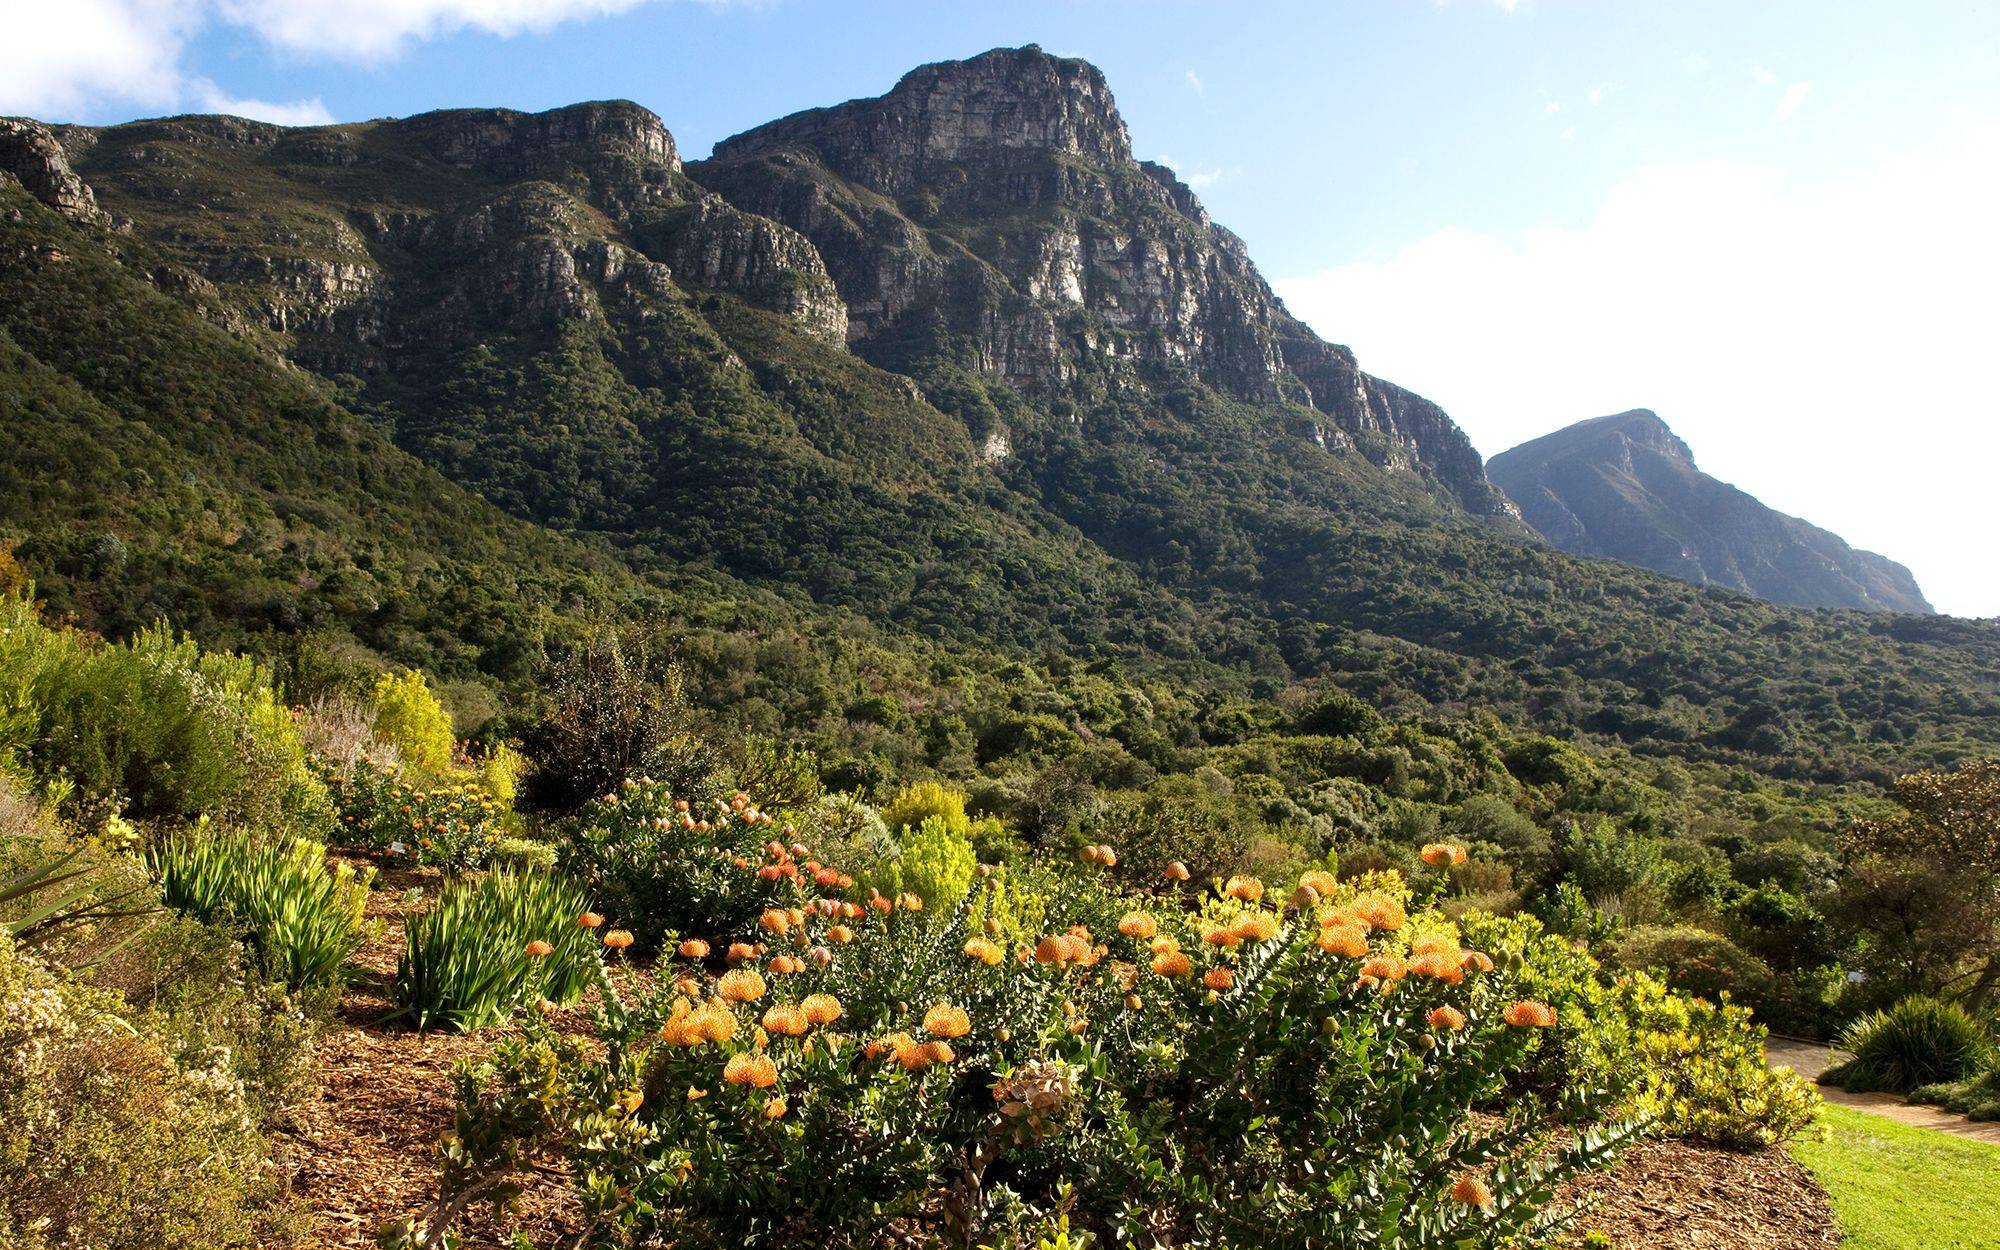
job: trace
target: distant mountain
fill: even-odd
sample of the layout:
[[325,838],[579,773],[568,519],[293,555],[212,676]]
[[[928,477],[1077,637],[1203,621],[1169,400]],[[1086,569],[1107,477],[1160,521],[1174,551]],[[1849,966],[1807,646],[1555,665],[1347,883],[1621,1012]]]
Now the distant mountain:
[[1874,553],[1856,549],[1833,533],[1768,507],[1746,492],[1699,471],[1688,446],[1653,412],[1641,409],[1580,422],[1497,455],[1486,465],[1490,477],[1517,503],[1525,520],[1553,544],[1568,552],[1616,559],[1702,584],[1744,591],[1781,604],[1914,613],[1933,612],[1907,567]]

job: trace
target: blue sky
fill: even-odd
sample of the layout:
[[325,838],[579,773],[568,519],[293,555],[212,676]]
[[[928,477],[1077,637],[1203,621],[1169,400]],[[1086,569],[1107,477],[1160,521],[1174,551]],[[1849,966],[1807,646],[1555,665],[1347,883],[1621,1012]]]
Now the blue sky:
[[1575,419],[1635,406],[1655,407],[1692,445],[1702,465],[1782,507],[1910,564],[1943,609],[2000,615],[2000,578],[1988,544],[1992,466],[2000,461],[2000,409],[1982,366],[2000,332],[1991,294],[2000,284],[2000,5],[1959,0],[1888,5],[1692,0],[1646,3],[1473,0],[1226,4],[1082,0],[1005,3],[591,0],[0,0],[13,39],[0,55],[0,111],[96,123],[171,111],[237,111],[291,121],[353,120],[463,104],[542,108],[589,98],[630,97],[660,113],[690,158],[725,136],[787,112],[883,91],[914,64],[1025,42],[1092,60],[1106,72],[1140,154],[1175,164],[1297,311],[1380,373],[1444,402],[1487,454]]

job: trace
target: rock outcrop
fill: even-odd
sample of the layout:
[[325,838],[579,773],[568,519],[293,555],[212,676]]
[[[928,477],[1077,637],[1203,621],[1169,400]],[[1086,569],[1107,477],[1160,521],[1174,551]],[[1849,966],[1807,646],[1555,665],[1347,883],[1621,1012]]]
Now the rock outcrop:
[[1212,222],[1192,191],[1161,165],[1139,161],[1101,73],[1087,63],[1053,57],[1032,46],[917,69],[885,95],[794,115],[726,140],[688,172],[747,211],[783,222],[811,240],[824,257],[849,311],[848,336],[859,352],[891,368],[905,364],[913,341],[955,340],[968,364],[1026,394],[1047,396],[1071,390],[1080,376],[1109,369],[1155,385],[1188,374],[1243,402],[1305,406],[1321,414],[1326,446],[1356,448],[1380,465],[1423,475],[1455,504],[1482,516],[1510,513],[1461,432],[1434,406],[1364,374],[1347,348],[1326,343],[1282,307],[1235,236]]
[[36,199],[73,220],[87,222],[103,221],[93,191],[73,170],[64,149],[52,131],[38,122],[0,117],[0,174],[11,175]]
[[1688,446],[1652,411],[1636,410],[1580,422],[1497,455],[1486,466],[1492,478],[1517,503],[1525,520],[1553,544],[1566,551],[1621,560],[1697,583],[1722,586],[1788,605],[1921,613],[1933,611],[1907,568],[1878,554],[1855,549],[1835,534],[1766,506],[1749,494],[1700,471]]

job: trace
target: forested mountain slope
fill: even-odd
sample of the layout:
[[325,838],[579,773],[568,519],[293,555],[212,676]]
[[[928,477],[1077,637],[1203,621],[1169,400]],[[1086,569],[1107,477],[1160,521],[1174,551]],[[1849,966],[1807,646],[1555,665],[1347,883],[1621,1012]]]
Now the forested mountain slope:
[[[865,619],[874,652],[933,672],[1033,662],[1049,690],[1034,712],[1077,729],[1106,723],[1062,672],[1093,662],[1206,699],[1262,698],[1327,679],[1392,710],[1488,706],[1523,724],[1831,779],[2000,741],[2000,627],[1936,618],[1795,611],[1550,549],[1531,536],[1444,412],[1359,368],[1283,310],[1238,242],[1164,169],[1138,162],[1100,74],[1028,47],[916,70],[885,97],[805,113],[721,143],[711,160],[684,167],[661,119],[630,103],[583,104],[542,114],[466,109],[395,121],[296,129],[193,116],[94,129],[13,122],[0,139],[0,326],[8,423],[0,529],[57,606],[114,631],[163,613],[201,632],[273,651],[310,629],[464,680],[513,683],[555,620],[589,602],[674,615],[746,637],[792,629],[848,639]],[[779,720],[879,694],[887,680],[812,646],[797,684],[754,696]]]

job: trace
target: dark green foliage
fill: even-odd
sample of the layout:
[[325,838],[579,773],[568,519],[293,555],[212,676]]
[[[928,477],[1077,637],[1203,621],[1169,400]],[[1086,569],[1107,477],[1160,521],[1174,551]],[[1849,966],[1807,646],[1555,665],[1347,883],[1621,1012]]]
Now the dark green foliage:
[[1857,1092],[1884,1091],[1904,1094],[1920,1087],[1972,1078],[1994,1060],[1994,1042],[1982,1026],[1957,1004],[1914,995],[1855,1021],[1841,1036],[1839,1045],[1853,1054],[1852,1059],[1826,1072],[1821,1080]]
[[[499,870],[480,880],[461,879],[446,886],[434,905],[407,923],[405,952],[400,959],[393,990],[398,1019],[419,1030],[438,1028],[465,1032],[499,1023],[515,1008],[544,997],[559,1004],[573,1001],[598,975],[598,932],[577,923],[589,904],[587,892],[566,878],[542,871]],[[528,949],[537,940],[553,948],[540,956]]]

